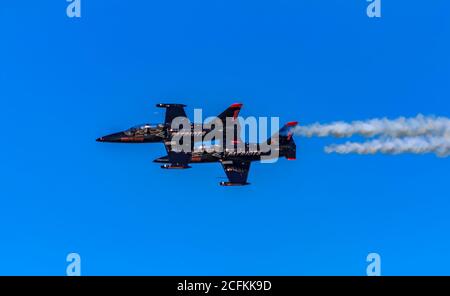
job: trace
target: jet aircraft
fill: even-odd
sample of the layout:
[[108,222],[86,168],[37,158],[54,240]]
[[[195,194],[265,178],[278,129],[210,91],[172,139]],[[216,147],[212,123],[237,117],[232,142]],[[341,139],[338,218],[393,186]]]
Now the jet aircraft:
[[[208,148],[196,149],[187,152],[176,148],[171,138],[178,132],[176,130],[172,130],[171,125],[172,120],[177,117],[186,117],[184,110],[185,105],[179,104],[159,104],[156,106],[166,108],[165,123],[156,125],[145,125],[96,139],[99,142],[139,143],[163,142],[167,152],[166,156],[155,159],[154,162],[163,164],[160,168],[169,169],[186,169],[191,168],[188,164],[199,163],[209,163],[220,162],[228,178],[228,182],[220,182],[219,185],[224,186],[240,186],[249,184],[247,180],[251,162],[258,161],[265,159],[284,157],[289,160],[296,160],[296,145],[292,137],[294,129],[297,125],[297,122],[287,122],[282,128],[263,143],[241,143],[235,130],[234,137],[229,145],[225,145],[225,141],[221,142],[222,147],[216,147],[212,146]],[[233,104],[218,116],[218,119],[224,122],[230,117],[236,120],[242,104]],[[190,136],[194,137],[194,127],[199,124],[193,123],[191,126]],[[202,136],[213,129],[202,129]],[[276,152],[265,149],[268,147],[276,147]]]
[[[123,131],[104,136],[97,139],[98,142],[127,143],[159,143],[170,139],[173,133],[171,125],[173,120],[176,118],[187,118],[184,108],[187,105],[179,104],[157,104],[156,107],[165,108],[166,110],[164,123],[152,124],[147,123],[135,126]],[[232,118],[236,120],[243,105],[239,103],[233,104],[216,117],[217,119],[222,121],[222,125],[225,126],[226,118]],[[190,133],[193,141],[198,139],[195,134],[199,132],[201,137],[212,130],[210,129],[203,128],[200,123],[191,123]]]

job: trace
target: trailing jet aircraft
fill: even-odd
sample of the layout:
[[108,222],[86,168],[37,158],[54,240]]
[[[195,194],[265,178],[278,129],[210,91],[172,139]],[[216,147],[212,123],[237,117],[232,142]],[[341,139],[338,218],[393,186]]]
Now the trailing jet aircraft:
[[[165,108],[166,110],[165,119],[164,123],[154,124],[144,124],[133,127],[126,130],[101,137],[96,140],[99,142],[126,143],[158,143],[163,142],[171,138],[174,131],[171,129],[172,121],[176,118],[187,118],[184,108],[187,105],[179,104],[157,104],[156,107]],[[236,120],[243,104],[235,103],[237,104],[233,104],[216,117],[217,119],[222,121],[222,125],[225,126],[226,118],[232,118]],[[202,136],[211,131],[211,129],[203,128],[202,123],[191,123],[190,133],[193,141],[198,140],[193,136]]]
[[172,169],[185,169],[190,168],[189,164],[196,163],[210,163],[217,162],[221,163],[229,181],[218,183],[222,186],[237,186],[248,185],[247,180],[251,162],[266,159],[282,157],[292,160],[296,160],[296,145],[292,137],[294,129],[298,122],[289,122],[263,144],[269,147],[276,147],[276,154],[271,151],[266,149],[262,149],[262,144],[257,144],[243,143],[243,147],[239,148],[237,144],[230,147],[218,147],[225,148],[218,152],[216,149],[204,149],[187,153],[182,151],[180,152],[173,151],[171,142],[167,141],[165,144],[168,155],[154,160],[154,162],[161,163],[165,163],[161,168]]
[[[283,157],[293,161],[296,157],[296,146],[292,137],[297,122],[289,122],[264,143],[242,143],[239,138],[239,125],[236,119],[243,104],[233,104],[218,116],[215,120],[221,121],[223,125],[221,144],[199,149],[194,149],[197,134],[199,130],[202,141],[204,135],[213,131],[217,132],[213,123],[210,128],[206,129],[200,124],[196,123],[190,124],[190,130],[182,132],[192,140],[189,151],[179,148],[173,140],[175,136],[180,134],[180,130],[172,129],[172,121],[176,118],[187,118],[184,109],[185,105],[179,104],[156,104],[157,107],[166,108],[165,123],[154,125],[147,124],[132,128],[125,131],[98,138],[97,141],[102,142],[125,143],[153,143],[160,142],[164,143],[167,152],[166,156],[153,160],[157,163],[164,163],[160,168],[169,169],[185,169],[190,168],[189,164],[196,163],[208,163],[217,162],[221,163],[229,181],[218,183],[223,186],[231,186],[248,185],[247,180],[251,162]],[[228,118],[232,118],[234,135],[230,138],[225,136],[230,127],[225,127]]]

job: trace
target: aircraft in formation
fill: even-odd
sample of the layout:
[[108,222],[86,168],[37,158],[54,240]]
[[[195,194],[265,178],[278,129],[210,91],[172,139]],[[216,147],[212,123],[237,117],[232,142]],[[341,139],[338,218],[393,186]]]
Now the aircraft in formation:
[[[285,125],[264,143],[240,143],[240,127],[237,119],[243,104],[233,104],[214,119],[219,121],[223,137],[220,141],[223,149],[216,149],[212,146],[201,149],[192,149],[187,151],[175,147],[173,140],[174,136],[182,132],[191,139],[191,149],[197,141],[202,141],[203,136],[215,130],[216,126],[213,122],[206,126],[199,123],[190,123],[190,129],[181,130],[174,128],[172,123],[176,119],[184,118],[188,120],[184,109],[187,105],[179,104],[157,104],[156,107],[165,108],[166,110],[164,123],[154,124],[145,124],[130,128],[126,130],[101,137],[96,140],[100,142],[121,143],[164,143],[167,152],[166,156],[155,159],[154,162],[164,164],[160,167],[167,169],[185,169],[190,168],[189,164],[200,163],[210,163],[219,162],[223,167],[229,182],[219,182],[223,186],[237,186],[248,185],[247,180],[251,162],[266,159],[284,157],[291,161],[296,159],[296,147],[292,135],[297,122],[290,122]],[[225,145],[229,138],[226,134],[231,132],[235,132],[229,145]],[[277,147],[276,154],[262,147]],[[233,122],[232,130],[225,126],[229,121]]]

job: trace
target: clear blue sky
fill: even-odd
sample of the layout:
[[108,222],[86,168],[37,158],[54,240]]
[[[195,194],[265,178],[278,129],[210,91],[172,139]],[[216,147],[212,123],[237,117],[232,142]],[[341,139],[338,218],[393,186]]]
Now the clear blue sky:
[[65,15],[66,1],[3,1],[0,5],[0,90],[2,138],[0,149],[0,274],[31,275],[65,275],[67,253],[77,252],[81,255],[83,275],[365,275],[367,253],[377,252],[381,255],[383,275],[450,274],[450,217],[449,160],[432,155],[370,156],[324,154],[323,147],[334,139],[296,139],[298,150],[297,161],[280,160],[277,164],[254,164],[249,175],[250,186],[239,188],[218,187],[224,174],[219,164],[198,165],[187,171],[163,171],[152,160],[165,154],[163,145],[114,145],[94,142],[97,137],[143,122],[161,122],[164,116],[153,104],[168,101],[188,104],[189,115],[195,107],[204,107],[204,114],[216,115],[232,102],[243,102],[242,115],[279,116],[282,121],[299,120],[302,124],[381,117],[414,116],[418,113],[450,116],[450,3],[446,0],[422,1],[410,0],[382,1],[382,19],[369,19],[365,13],[367,1],[310,0],[294,1],[117,1],[82,0],[82,19],[70,19]]

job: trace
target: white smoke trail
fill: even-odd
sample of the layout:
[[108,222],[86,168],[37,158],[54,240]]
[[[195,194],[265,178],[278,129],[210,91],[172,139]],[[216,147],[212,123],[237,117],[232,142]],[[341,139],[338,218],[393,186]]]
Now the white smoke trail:
[[327,124],[316,123],[308,126],[298,126],[295,131],[296,135],[310,137],[316,136],[321,137],[331,136],[336,137],[350,137],[354,135],[359,135],[365,137],[385,136],[394,138],[405,137],[428,136],[440,136],[450,132],[450,119],[446,117],[424,116],[420,114],[415,117],[411,118],[402,117],[392,120],[386,118],[376,119],[372,119],[364,121],[354,121],[350,123],[340,121]]
[[387,138],[371,140],[363,143],[349,142],[342,144],[335,144],[325,147],[325,152],[329,153],[350,154],[348,153],[367,154],[373,154],[377,153],[392,154],[411,153],[415,154],[434,153],[440,157],[446,157],[450,155],[450,134],[441,137],[425,136],[398,138]]
[[349,123],[341,121],[325,124],[316,123],[311,125],[297,127],[295,131],[297,135],[309,137],[324,137],[329,136],[341,138],[344,137],[351,137],[356,135],[368,138],[377,138],[362,143],[356,142],[347,142],[343,144],[335,144],[325,147],[325,152],[329,153],[350,154],[348,153],[367,154],[383,153],[388,154],[412,153],[416,154],[433,153],[441,157],[450,156],[450,119],[446,117],[426,116],[420,114],[415,117],[411,118],[402,117],[391,120],[386,118],[365,120],[366,121],[354,121]]

